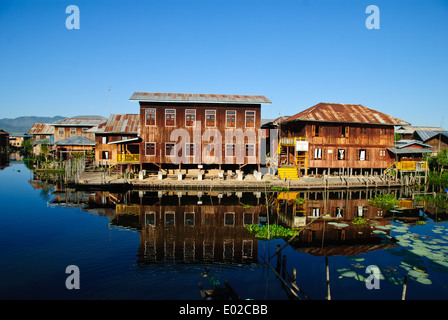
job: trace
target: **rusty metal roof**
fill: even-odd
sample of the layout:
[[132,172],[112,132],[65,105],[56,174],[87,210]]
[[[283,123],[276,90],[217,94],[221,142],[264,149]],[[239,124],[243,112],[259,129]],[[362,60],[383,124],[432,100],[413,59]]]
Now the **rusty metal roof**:
[[29,130],[28,134],[34,135],[41,134],[54,134],[54,126],[44,123],[34,123],[30,130]]
[[88,115],[90,116],[79,116],[68,118],[58,121],[51,125],[58,126],[89,126],[94,127],[92,126],[97,126],[103,122],[105,122],[108,120],[104,117],[100,116],[92,116]]
[[320,103],[295,115],[285,120],[285,122],[296,121],[318,121],[329,122],[352,123],[363,123],[389,125],[409,125],[409,123],[378,111],[368,108],[362,105],[354,104],[323,103],[322,103]]
[[202,103],[225,103],[248,104],[271,103],[271,101],[262,95],[240,95],[218,94],[199,94],[177,93],[164,93],[142,92],[136,92],[131,96],[130,100],[133,100],[147,102],[179,102]]
[[138,134],[139,132],[140,114],[111,114],[104,128],[103,133],[121,133]]

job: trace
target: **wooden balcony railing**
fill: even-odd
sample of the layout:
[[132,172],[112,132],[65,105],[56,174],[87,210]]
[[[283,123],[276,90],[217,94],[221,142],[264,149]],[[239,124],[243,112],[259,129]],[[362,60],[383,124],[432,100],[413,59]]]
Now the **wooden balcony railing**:
[[119,163],[139,163],[140,161],[140,155],[138,154],[117,154],[116,157],[116,162]]

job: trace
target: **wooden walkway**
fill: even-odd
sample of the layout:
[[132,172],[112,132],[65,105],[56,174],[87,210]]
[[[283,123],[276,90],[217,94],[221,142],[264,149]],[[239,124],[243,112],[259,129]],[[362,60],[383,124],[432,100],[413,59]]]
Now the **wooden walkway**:
[[270,191],[328,189],[335,190],[354,188],[376,188],[399,187],[403,185],[403,181],[399,181],[387,180],[382,177],[347,176],[343,177],[336,176],[324,177],[303,177],[298,180],[292,180],[286,181],[274,176],[264,176],[262,180],[248,179],[239,180],[235,179],[222,180],[216,179],[207,179],[201,180],[190,178],[180,180],[170,177],[160,180],[155,177],[140,179],[118,179],[100,172],[84,172],[75,186],[79,188],[92,189],[108,189],[119,188],[139,190],[201,190],[205,191],[218,190],[249,191]]

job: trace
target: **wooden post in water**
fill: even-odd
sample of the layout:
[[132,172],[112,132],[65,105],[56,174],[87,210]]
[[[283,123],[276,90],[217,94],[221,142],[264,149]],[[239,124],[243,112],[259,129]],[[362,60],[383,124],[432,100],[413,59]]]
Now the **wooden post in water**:
[[330,288],[329,273],[328,257],[326,255],[325,259],[326,267],[326,277],[327,291],[327,295],[326,299],[329,300],[331,300]]
[[403,287],[402,296],[402,300],[405,300],[407,285],[407,275],[405,275],[404,278]]

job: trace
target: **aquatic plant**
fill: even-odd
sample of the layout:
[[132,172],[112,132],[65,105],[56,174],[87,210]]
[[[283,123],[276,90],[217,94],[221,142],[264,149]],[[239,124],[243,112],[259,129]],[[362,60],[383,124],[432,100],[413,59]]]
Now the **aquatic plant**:
[[294,229],[282,227],[282,226],[274,224],[269,225],[263,225],[254,224],[245,226],[246,229],[257,238],[266,240],[269,239],[289,238],[297,234],[299,231]]
[[353,219],[351,223],[356,226],[360,226],[365,225],[369,223],[369,219],[360,217],[357,217]]
[[382,209],[383,211],[387,211],[391,210],[396,206],[397,206],[399,202],[396,198],[394,194],[377,194],[373,199],[369,199],[368,202],[374,207]]

